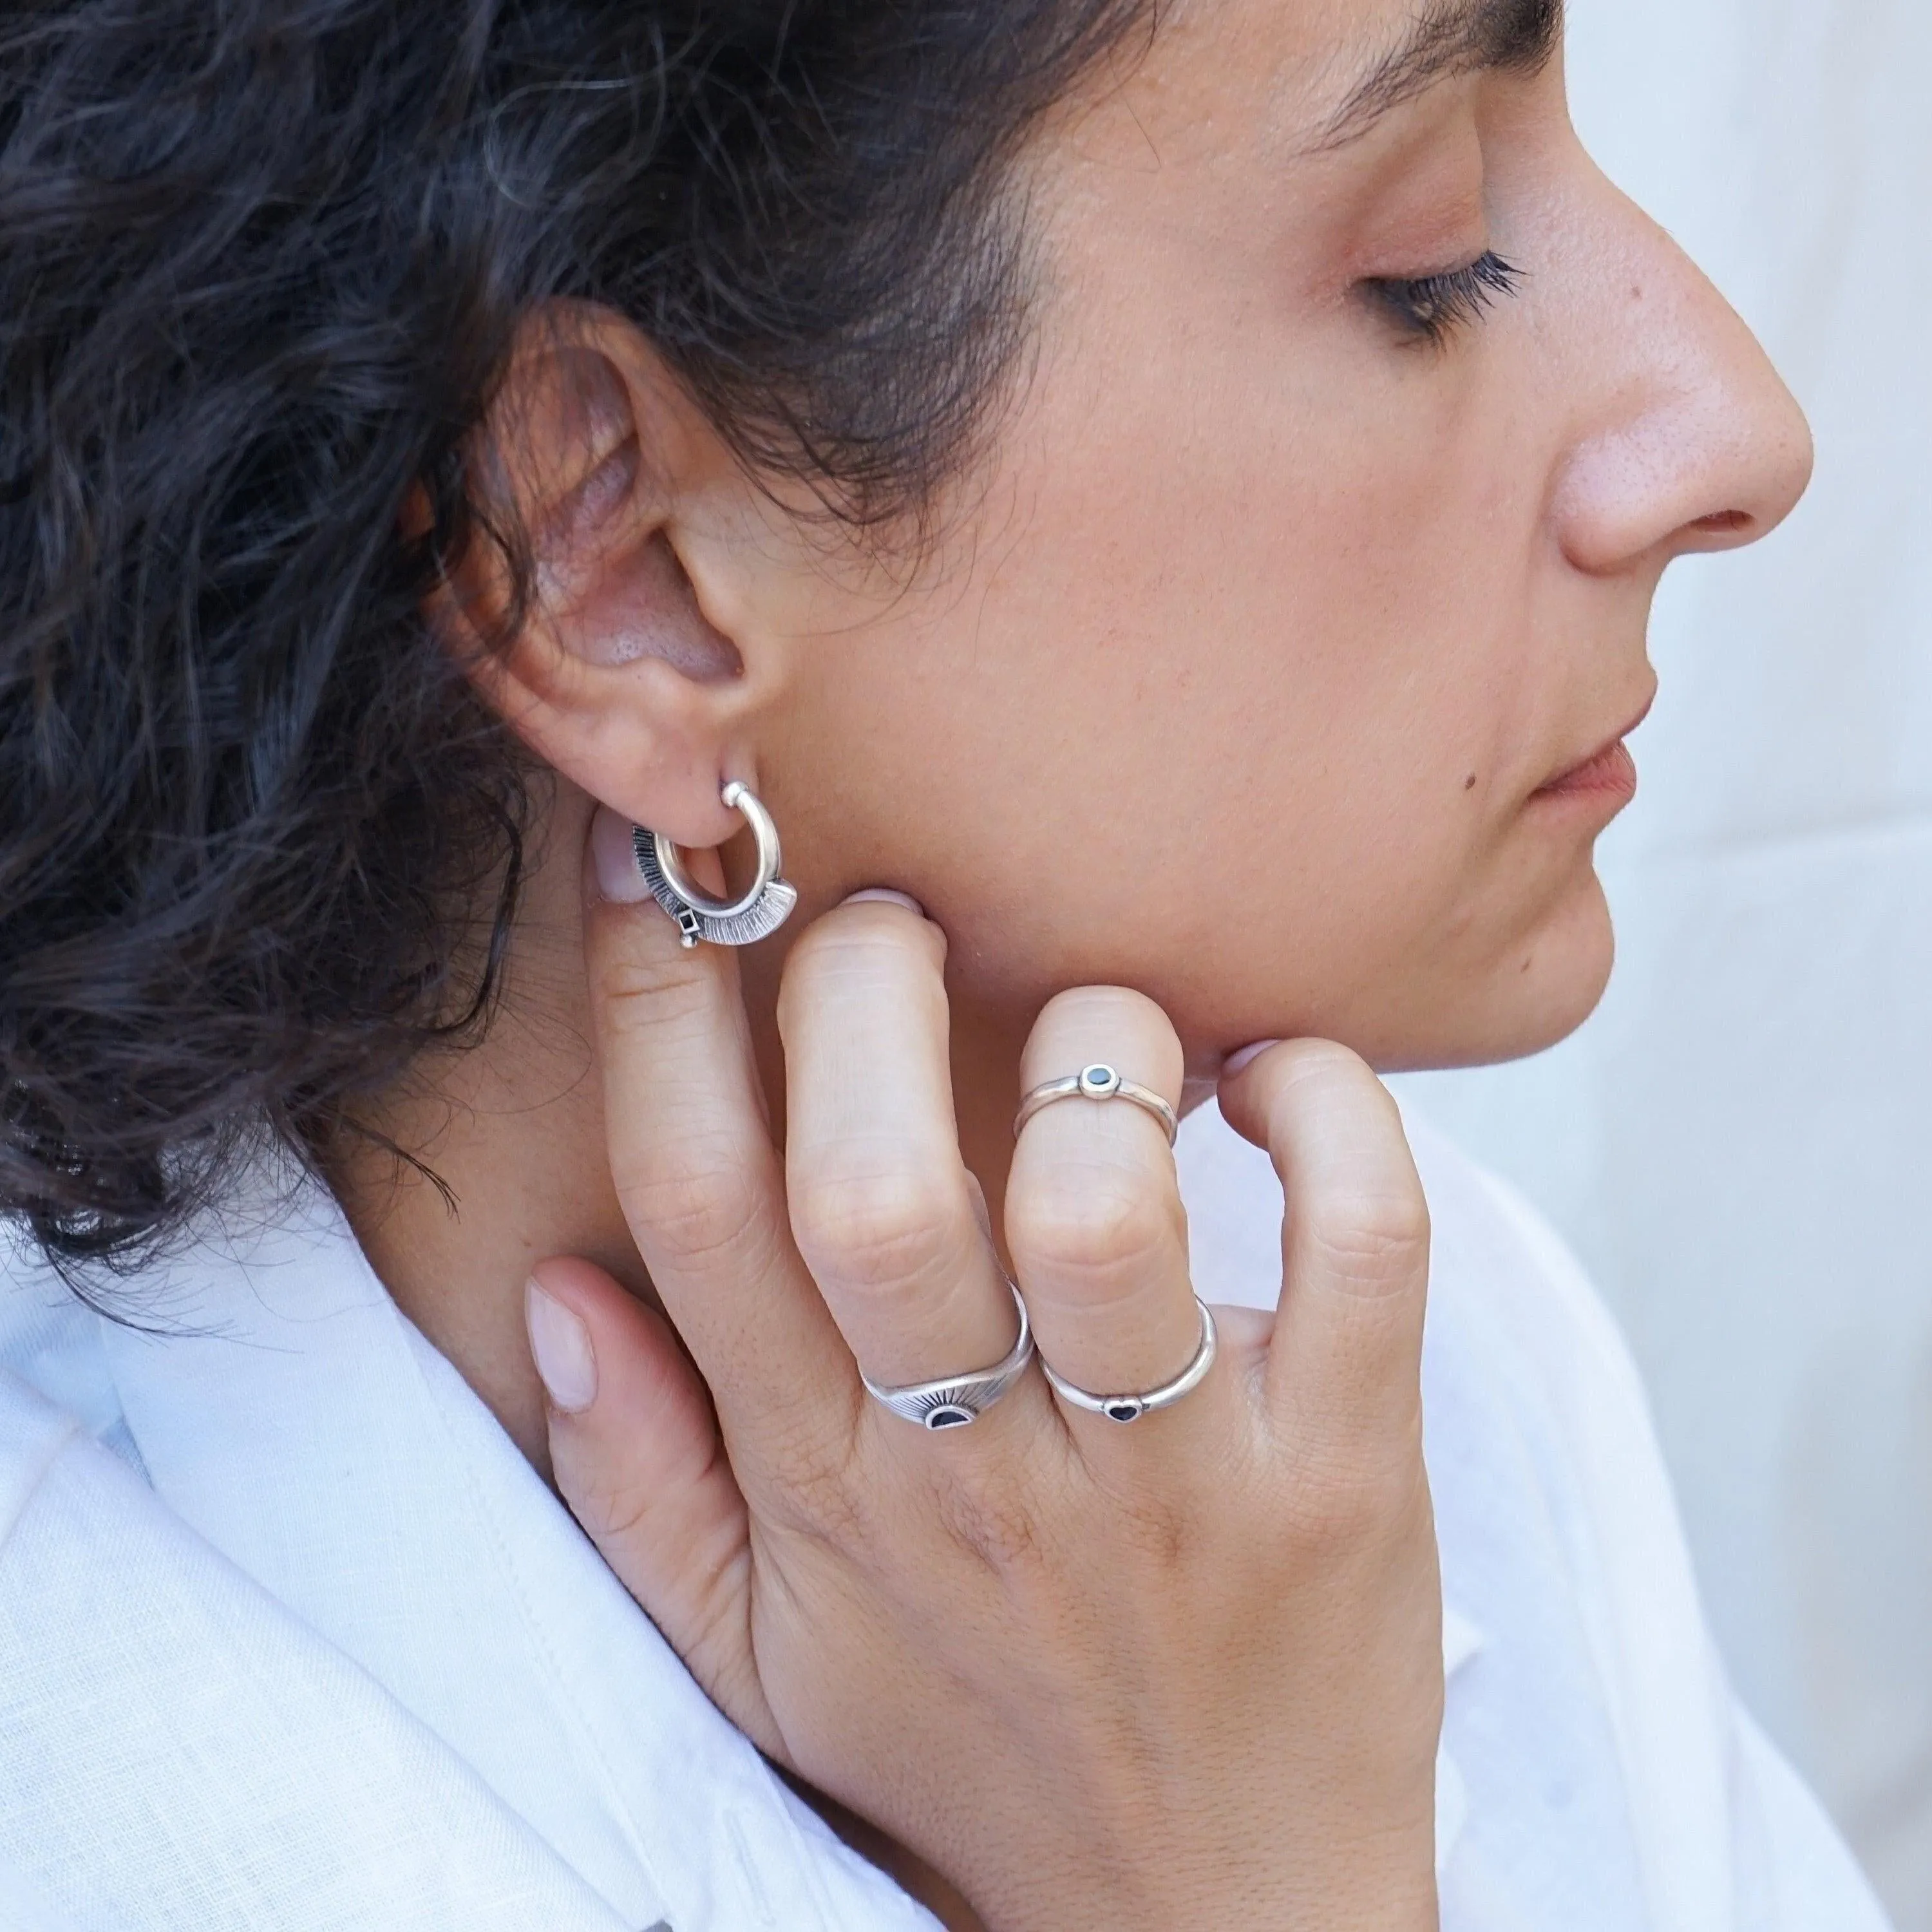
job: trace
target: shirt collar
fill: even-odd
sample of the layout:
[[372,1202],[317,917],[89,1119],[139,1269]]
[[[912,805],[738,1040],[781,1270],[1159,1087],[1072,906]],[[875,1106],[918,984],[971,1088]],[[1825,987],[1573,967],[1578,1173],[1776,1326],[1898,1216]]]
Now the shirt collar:
[[470,1763],[492,1789],[634,1924],[666,1916],[675,1927],[807,1924],[899,1932],[932,1922],[887,1880],[841,1844],[712,1706],[472,1391],[404,1317],[368,1267],[334,1202],[316,1186],[265,1188],[277,1211],[228,1218],[229,1234],[168,1268],[154,1301],[178,1330],[163,1338],[102,1323],[99,1340],[133,1444],[155,1490],[188,1523],[376,1678]]
[[[262,1169],[248,1208],[224,1216],[224,1231],[142,1281],[142,1316],[168,1331],[157,1336],[100,1321],[71,1305],[40,1312],[35,1383],[86,1391],[84,1420],[137,1466],[178,1515],[429,1726],[632,1923],[795,1924],[808,1904],[825,1926],[907,1932],[932,1922],[830,1833],[711,1705],[471,1390],[395,1307],[324,1190]],[[1445,1745],[1436,1766],[1437,1864],[1444,1868],[1467,1821],[1466,1784]],[[1451,1604],[1443,1618],[1444,1668],[1451,1688],[1484,1647],[1481,1630]]]

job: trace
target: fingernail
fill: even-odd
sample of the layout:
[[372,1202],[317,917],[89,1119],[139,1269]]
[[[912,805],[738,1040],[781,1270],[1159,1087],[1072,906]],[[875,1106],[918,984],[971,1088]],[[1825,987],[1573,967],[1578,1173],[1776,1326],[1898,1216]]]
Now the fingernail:
[[533,1360],[553,1406],[566,1414],[578,1414],[592,1404],[597,1392],[596,1368],[589,1332],[580,1318],[548,1294],[532,1279],[526,1284],[526,1325]]
[[890,903],[902,907],[923,920],[926,916],[923,907],[909,895],[894,890],[882,888],[868,888],[854,892],[841,903],[845,905],[868,902]]
[[1283,1042],[1279,1040],[1266,1040],[1249,1046],[1228,1056],[1223,1065],[1222,1078],[1231,1078],[1240,1073],[1262,1054]]
[[620,814],[600,806],[593,820],[590,840],[595,874],[600,893],[608,902],[628,904],[643,901],[651,896],[637,864],[632,824]]

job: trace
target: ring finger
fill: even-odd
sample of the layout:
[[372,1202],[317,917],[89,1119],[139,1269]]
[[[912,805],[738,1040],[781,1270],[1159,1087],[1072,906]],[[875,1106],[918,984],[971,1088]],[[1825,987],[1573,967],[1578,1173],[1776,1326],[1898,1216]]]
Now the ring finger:
[[[1098,1100],[1076,1094],[1037,1108],[1021,1130],[1006,1195],[1006,1230],[1033,1318],[1040,1353],[1064,1380],[1094,1395],[1141,1395],[1170,1383],[1194,1361],[1204,1337],[1190,1280],[1186,1222],[1166,1125],[1152,1108],[1119,1094]],[[1184,1064],[1180,1044],[1164,1012],[1144,996],[1120,988],[1087,988],[1058,996],[1041,1013],[1022,1058],[1022,1090],[1030,1094],[1091,1067],[1112,1070],[1174,1107],[1179,1100]]]

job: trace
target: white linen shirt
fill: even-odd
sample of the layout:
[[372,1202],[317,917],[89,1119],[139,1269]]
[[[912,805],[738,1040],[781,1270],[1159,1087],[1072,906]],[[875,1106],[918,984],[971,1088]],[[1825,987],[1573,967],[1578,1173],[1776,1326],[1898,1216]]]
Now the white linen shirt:
[[[472,1393],[394,1307],[325,1193],[268,1188],[220,1235],[116,1292],[148,1334],[101,1320],[17,1253],[0,1282],[0,1927],[30,1932],[932,1932],[930,1917],[836,1840],[708,1702]],[[1427,1444],[1443,1555],[1449,1694],[1438,1778],[1438,1856],[1446,1932],[1880,1932],[1880,1911],[1824,1816],[1732,1700],[1708,1638],[1640,1388],[1609,1318],[1556,1240],[1518,1201],[1412,1120],[1436,1227],[1426,1376]],[[1183,1136],[1198,1286],[1210,1300],[1271,1304],[1279,1287],[1278,1198],[1264,1162],[1210,1114]]]

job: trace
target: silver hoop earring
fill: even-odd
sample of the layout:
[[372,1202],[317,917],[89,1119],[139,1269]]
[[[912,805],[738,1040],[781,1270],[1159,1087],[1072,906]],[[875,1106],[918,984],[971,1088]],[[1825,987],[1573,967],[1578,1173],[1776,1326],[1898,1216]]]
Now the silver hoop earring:
[[734,781],[722,787],[722,802],[740,813],[753,832],[758,853],[757,875],[746,892],[736,899],[719,900],[704,892],[690,878],[676,846],[670,840],[643,826],[633,826],[633,848],[638,869],[653,898],[678,926],[684,947],[694,947],[701,940],[732,947],[750,944],[776,931],[789,916],[797,903],[797,890],[780,876],[782,853],[776,825],[763,804],[742,782]]

